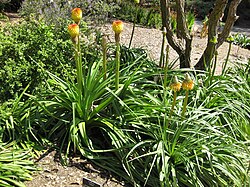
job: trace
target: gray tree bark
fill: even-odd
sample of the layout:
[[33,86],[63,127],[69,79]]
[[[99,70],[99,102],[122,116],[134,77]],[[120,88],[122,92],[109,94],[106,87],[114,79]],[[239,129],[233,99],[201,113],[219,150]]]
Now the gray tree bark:
[[168,0],[160,0],[161,5],[162,19],[162,26],[166,28],[167,32],[166,36],[169,44],[174,50],[178,53],[180,62],[180,68],[190,68],[190,64],[191,62],[190,58],[191,54],[191,50],[192,38],[187,28],[186,18],[184,9],[185,1],[183,0],[176,0],[177,22],[177,31],[176,36],[173,32],[171,27],[170,16],[170,1]]
[[[208,35],[207,46],[201,57],[198,62],[195,66],[195,69],[201,70],[205,70],[205,67],[211,66],[211,62],[214,57],[215,53],[215,52],[223,43],[227,38],[228,37],[233,26],[238,17],[236,14],[236,11],[238,6],[241,1],[242,0],[232,0],[230,4],[229,9],[228,15],[226,20],[225,25],[221,33],[219,35],[218,33],[218,29],[219,21],[224,12],[225,8],[228,3],[228,0],[216,0],[214,9],[211,14],[209,18],[208,29]],[[217,38],[217,43],[213,42],[214,38]]]

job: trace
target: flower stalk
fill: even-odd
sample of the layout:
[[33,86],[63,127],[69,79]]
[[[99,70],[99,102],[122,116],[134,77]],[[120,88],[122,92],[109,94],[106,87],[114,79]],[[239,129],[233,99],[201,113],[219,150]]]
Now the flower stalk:
[[167,32],[165,27],[164,26],[162,33],[163,37],[162,41],[161,52],[160,58],[159,67],[162,67],[164,64],[164,51],[166,40],[166,34]]
[[214,76],[216,67],[217,66],[218,52],[216,49],[215,53],[215,57],[214,61],[213,68],[210,81],[210,85],[212,82],[212,80]]
[[116,63],[115,76],[115,90],[118,90],[119,86],[119,77],[120,71],[119,73],[120,67],[120,44],[118,43],[116,43],[116,60],[115,58]]
[[169,45],[167,45],[166,50],[166,57],[164,69],[164,90],[166,90],[167,84],[167,78],[168,68],[168,64],[169,50]]
[[103,59],[103,79],[106,80],[107,78],[107,74],[106,76],[107,72],[107,37],[104,35],[102,38],[102,45]]
[[119,78],[120,62],[120,35],[123,30],[123,22],[119,20],[115,21],[114,21],[112,25],[112,28],[115,33],[116,50],[116,55],[115,60],[116,64],[115,73],[115,90],[118,90],[119,86]]
[[[168,143],[169,141],[167,139],[167,130],[173,114],[175,105],[176,105],[177,93],[181,88],[181,84],[178,80],[177,76],[174,76],[172,83],[170,84],[170,88],[174,93],[173,100],[170,112],[168,117],[167,117],[166,100],[165,102],[166,95],[166,91],[164,91],[164,105],[165,111],[163,125],[164,123],[162,137],[165,147],[168,149]],[[169,139],[169,136],[168,137]]]
[[[131,46],[134,34],[135,29],[135,25],[137,18],[137,13],[136,11],[135,17],[132,19],[134,19],[133,22],[133,26],[131,35],[129,45],[129,49]],[[134,0],[134,2],[136,5],[136,6],[141,2],[138,0]]]
[[189,91],[193,89],[194,85],[194,81],[193,81],[188,73],[186,73],[185,76],[185,78],[182,84],[183,91],[184,90],[186,91],[183,105],[183,109],[181,115],[183,118],[185,115],[186,110],[187,106],[188,100]]
[[136,14],[133,22],[133,26],[131,35],[129,45],[128,49],[129,48],[131,48],[133,38],[135,29],[135,24],[137,17],[137,12]]
[[72,14],[71,16],[75,23],[76,24],[71,24],[68,26],[68,30],[71,37],[71,39],[74,45],[75,52],[74,56],[76,64],[77,76],[77,83],[79,94],[82,95],[83,87],[83,82],[84,74],[82,64],[82,59],[80,41],[80,29],[79,27],[80,21],[82,17],[82,12],[80,8],[75,8],[72,10]]
[[186,110],[188,99],[189,91],[187,90],[186,89],[184,101],[183,108],[181,115],[183,117],[184,117]]
[[78,42],[76,48],[76,56],[77,62],[76,60],[77,65],[76,63],[77,71],[77,77],[79,92],[82,93],[83,89],[83,78],[85,73],[83,73],[82,57],[81,53],[80,40],[80,34],[78,37]]
[[229,36],[227,40],[229,42],[229,46],[227,54],[226,59],[222,67],[222,75],[224,75],[227,65],[229,59],[230,51],[231,53],[232,44],[234,41],[234,40],[233,36]]

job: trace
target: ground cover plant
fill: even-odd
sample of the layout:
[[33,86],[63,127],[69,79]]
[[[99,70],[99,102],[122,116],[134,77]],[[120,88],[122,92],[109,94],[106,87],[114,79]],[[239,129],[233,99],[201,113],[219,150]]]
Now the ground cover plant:
[[[186,69],[174,70],[169,67],[168,50],[162,50],[160,65],[150,60],[142,49],[131,49],[120,44],[124,23],[119,20],[113,22],[112,28],[114,32],[115,44],[108,44],[105,35],[98,42],[99,46],[95,44],[97,51],[86,51],[84,25],[81,9],[76,8],[71,12],[74,23],[67,25],[69,34],[64,31],[62,35],[65,40],[65,49],[69,49],[66,57],[62,54],[61,59],[52,58],[53,53],[46,54],[51,50],[56,50],[56,46],[47,44],[44,50],[44,56],[35,56],[25,61],[32,63],[31,67],[35,66],[46,78],[38,92],[27,92],[30,86],[28,81],[24,88],[10,100],[1,103],[0,114],[0,137],[3,142],[17,141],[18,145],[25,144],[25,141],[34,141],[43,145],[47,141],[59,146],[63,163],[67,165],[67,157],[79,154],[103,168],[108,170],[125,179],[127,183],[134,186],[249,186],[249,179],[250,97],[249,87],[250,79],[246,72],[250,72],[250,61],[246,64],[237,63],[235,67],[223,70],[220,75],[215,75],[213,67],[207,67],[207,71],[198,71]],[[22,185],[12,182],[18,178],[28,180],[31,168],[26,165],[33,165],[27,161],[23,166],[14,166],[14,174],[6,173],[6,168],[1,167],[5,161],[0,158],[0,176],[4,176],[3,185],[10,181],[14,186]],[[39,59],[48,56],[47,61],[49,68],[41,64]],[[6,154],[12,163],[16,158],[8,155],[9,151],[3,153],[0,149],[0,154]],[[3,62],[8,61],[7,55],[12,51],[6,49]],[[56,65],[60,70],[56,73],[54,65],[58,62],[62,63]],[[19,173],[24,167],[27,174]],[[29,42],[37,41],[36,37]],[[164,31],[162,37],[167,37]],[[215,57],[213,64],[217,65]],[[13,66],[13,59],[9,65]],[[49,29],[49,33],[54,33]]]

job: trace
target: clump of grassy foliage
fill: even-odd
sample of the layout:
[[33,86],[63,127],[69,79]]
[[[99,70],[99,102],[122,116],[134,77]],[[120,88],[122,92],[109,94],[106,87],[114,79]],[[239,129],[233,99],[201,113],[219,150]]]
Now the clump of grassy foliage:
[[241,46],[239,47],[250,49],[250,37],[246,36],[248,35],[238,33],[234,35],[233,36],[233,43],[236,45]]
[[36,170],[35,166],[34,168],[34,163],[30,160],[31,158],[30,150],[16,147],[14,142],[7,144],[0,141],[0,186],[12,186],[25,187],[25,186],[23,182],[28,180],[32,180],[32,172]]
[[[81,89],[77,82],[64,80],[48,71],[50,78],[47,89],[42,93],[34,97],[34,102],[37,103],[39,116],[38,123],[39,132],[51,140],[55,139],[63,145],[67,145],[66,153],[79,151],[83,155],[102,167],[118,174],[134,185],[165,186],[212,186],[216,185],[225,186],[248,184],[249,180],[247,169],[249,150],[248,146],[249,136],[249,79],[242,73],[234,73],[240,69],[228,71],[222,75],[217,76],[204,72],[190,72],[195,75],[191,78],[195,81],[195,88],[188,93],[182,91],[178,93],[174,106],[172,106],[173,98],[173,93],[166,85],[170,84],[171,77],[176,76],[183,80],[183,74],[181,70],[171,70],[159,68],[155,65],[153,66],[142,56],[131,61],[127,58],[127,65],[121,66],[119,87],[115,87],[115,58],[111,58],[108,64],[107,78],[103,79],[103,72],[101,67],[102,61],[83,62],[83,78]],[[248,66],[242,71],[248,71]],[[153,81],[157,76],[159,81]]]

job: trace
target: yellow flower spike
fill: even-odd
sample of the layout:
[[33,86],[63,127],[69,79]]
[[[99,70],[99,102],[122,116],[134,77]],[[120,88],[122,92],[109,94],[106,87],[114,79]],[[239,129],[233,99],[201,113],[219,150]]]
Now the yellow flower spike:
[[170,85],[170,89],[174,91],[175,92],[180,91],[182,85],[178,80],[177,76],[174,76],[172,83]]
[[112,27],[112,28],[115,33],[115,34],[119,34],[123,31],[124,25],[122,21],[121,20],[117,20],[113,22]]
[[77,25],[78,23],[79,25],[79,23],[82,18],[82,10],[79,8],[74,8],[71,13],[71,17]]
[[185,78],[182,84],[182,86],[183,90],[189,91],[187,90],[192,90],[194,86],[194,81],[193,81],[188,73],[186,73],[185,76]]
[[140,3],[140,0],[134,0],[135,3],[138,4]]
[[70,35],[73,42],[76,43],[77,39],[78,35],[79,37],[80,30],[78,25],[76,24],[71,24],[68,26],[68,30]]

